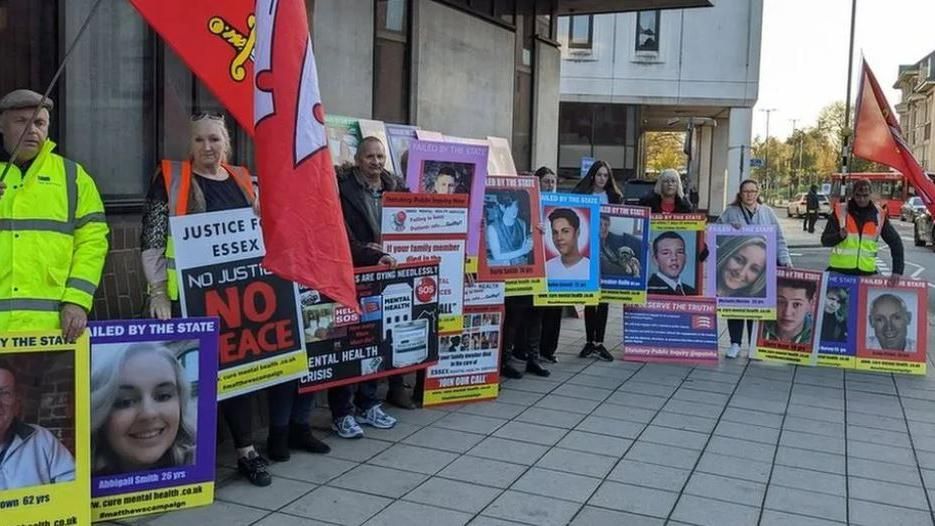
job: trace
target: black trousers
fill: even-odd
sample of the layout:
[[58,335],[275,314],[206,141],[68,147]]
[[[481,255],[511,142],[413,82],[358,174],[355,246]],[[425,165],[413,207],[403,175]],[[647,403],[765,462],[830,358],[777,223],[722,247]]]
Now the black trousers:
[[554,357],[557,350],[560,335],[563,307],[539,307],[534,309],[541,312],[540,353],[542,357]]
[[596,306],[585,306],[585,313],[586,341],[592,343],[603,343],[605,334],[609,308],[607,303],[601,303]]
[[227,424],[233,439],[234,447],[239,449],[253,445],[253,424],[252,419],[253,403],[252,405],[253,397],[252,393],[248,393],[218,402],[219,408]]
[[748,337],[752,344],[755,336],[752,334],[753,328],[753,320],[729,319],[727,322],[730,339],[730,344],[742,344],[745,323]]
[[527,357],[534,358],[539,355],[542,326],[542,314],[541,309],[534,307],[532,296],[516,296],[505,298],[504,337],[501,350],[501,365],[505,364],[510,355],[509,351],[513,349],[525,351]]
[[806,211],[805,217],[803,223],[803,231],[807,231],[810,233],[814,233],[814,229],[818,218],[818,211],[814,210]]

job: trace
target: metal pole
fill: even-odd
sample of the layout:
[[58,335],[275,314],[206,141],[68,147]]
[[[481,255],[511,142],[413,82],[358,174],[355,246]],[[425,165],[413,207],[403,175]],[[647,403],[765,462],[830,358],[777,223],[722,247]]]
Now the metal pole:
[[90,12],[80,28],[75,38],[69,46],[60,64],[43,94],[42,98],[32,114],[23,133],[18,139],[10,155],[10,160],[5,167],[0,177],[0,182],[4,181],[10,169],[17,159],[18,155],[26,134],[33,124],[59,78],[74,49],[86,30],[95,13],[103,0],[97,0],[92,6]]
[[850,25],[848,64],[847,84],[846,93],[844,119],[844,136],[842,142],[842,160],[841,169],[842,179],[840,191],[840,201],[845,201],[845,190],[847,182],[847,175],[849,171],[850,157],[850,142],[852,133],[850,131],[850,112],[852,84],[853,62],[857,0],[852,0],[852,5]]

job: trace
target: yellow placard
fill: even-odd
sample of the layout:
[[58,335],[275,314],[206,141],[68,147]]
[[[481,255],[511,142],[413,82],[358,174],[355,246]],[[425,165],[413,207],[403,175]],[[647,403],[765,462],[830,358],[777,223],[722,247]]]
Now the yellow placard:
[[812,365],[811,354],[787,350],[762,347],[758,347],[757,352],[757,358],[767,361],[772,361],[795,364],[802,365]]
[[647,291],[616,290],[602,290],[600,293],[600,302],[633,305],[645,305],[647,301]]
[[94,521],[110,521],[135,516],[174,511],[181,509],[209,505],[214,501],[214,481],[205,483],[144,491],[97,498],[92,500],[91,507]]
[[452,333],[459,333],[463,331],[463,316],[457,315],[444,314],[439,316],[438,330],[439,334]]
[[252,362],[248,364],[219,371],[218,378],[218,400],[222,400],[245,393],[280,383],[286,378],[297,378],[307,373],[308,369],[308,362],[305,349],[261,361]]
[[465,273],[474,274],[478,272],[478,256],[467,256],[465,260]]
[[651,223],[651,228],[653,232],[673,231],[703,231],[707,225],[704,219],[695,221],[675,218],[669,219],[658,219],[654,216]]
[[926,362],[903,362],[886,360],[882,360],[874,358],[857,358],[855,368],[858,370],[905,374],[922,375],[926,375]]
[[592,306],[600,304],[600,292],[583,292],[581,293],[560,293],[538,294],[534,296],[534,306],[572,306],[579,305]]
[[856,364],[856,357],[844,355],[826,354],[818,353],[817,365],[825,367],[848,368],[855,368]]
[[[38,463],[32,472],[19,471],[5,475],[3,484],[10,485],[19,480],[29,485],[0,490],[0,522],[5,526],[82,526],[91,524],[90,500],[91,482],[90,470],[89,337],[87,332],[72,344],[66,343],[59,332],[35,332],[31,333],[7,333],[0,335],[0,354],[13,370],[12,374],[19,386],[30,385],[39,386],[37,394],[39,400],[20,400],[21,413],[17,422],[30,432],[33,448],[43,448],[35,455]],[[55,423],[40,416],[44,410],[53,410],[47,404],[72,405],[65,411],[64,422]],[[49,428],[54,424],[73,437],[73,452],[69,450]],[[66,388],[50,397],[42,396],[46,389]],[[12,462],[16,453],[12,444],[4,461]],[[22,391],[18,386],[13,396],[22,396]],[[33,409],[26,414],[26,405]]]
[[534,278],[510,280],[505,280],[505,296],[511,297],[514,296],[521,296],[537,294],[543,294],[547,292],[547,280],[544,278]]
[[423,395],[423,406],[429,406],[452,403],[470,402],[497,398],[499,391],[499,383],[493,383],[491,384],[486,384],[430,390],[426,390]]
[[767,321],[776,319],[776,308],[768,309],[745,307],[727,307],[717,306],[717,316],[722,319],[742,319]]

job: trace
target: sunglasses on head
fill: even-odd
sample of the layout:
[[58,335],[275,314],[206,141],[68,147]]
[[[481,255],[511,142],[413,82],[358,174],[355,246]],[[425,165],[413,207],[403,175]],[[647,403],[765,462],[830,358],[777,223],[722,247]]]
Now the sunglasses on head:
[[194,114],[190,117],[192,122],[196,122],[204,119],[208,119],[224,122],[224,115],[220,113],[214,112],[202,112],[200,113]]

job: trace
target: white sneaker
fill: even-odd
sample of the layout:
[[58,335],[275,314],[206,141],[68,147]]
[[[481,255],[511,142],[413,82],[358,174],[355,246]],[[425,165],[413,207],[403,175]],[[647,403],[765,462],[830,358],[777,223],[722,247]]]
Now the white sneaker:
[[397,422],[395,418],[385,413],[379,404],[377,404],[366,411],[358,413],[356,417],[357,422],[369,425],[379,429],[389,429],[395,426]]
[[357,439],[363,437],[363,430],[352,415],[347,415],[340,419],[333,421],[332,427],[336,432],[339,437],[346,439]]
[[739,344],[732,343],[724,356],[729,359],[735,359],[739,354],[741,349]]

